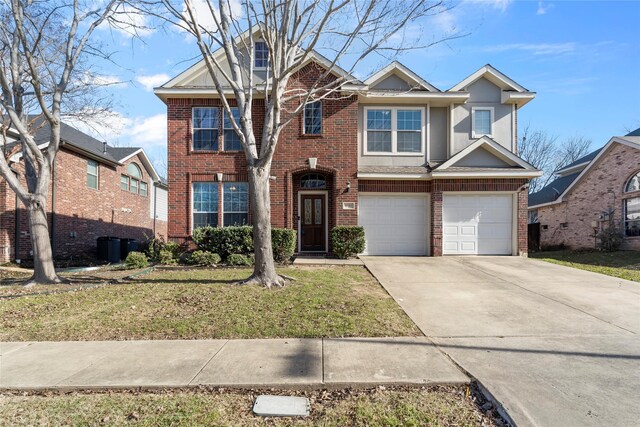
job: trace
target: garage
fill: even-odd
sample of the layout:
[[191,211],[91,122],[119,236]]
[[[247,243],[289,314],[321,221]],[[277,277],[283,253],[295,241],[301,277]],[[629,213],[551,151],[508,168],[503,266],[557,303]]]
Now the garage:
[[364,255],[429,255],[428,235],[430,211],[428,194],[412,194],[400,193],[398,194],[359,194],[358,224],[364,227],[366,244]]
[[443,194],[443,255],[511,255],[513,246],[513,194],[475,194],[471,195]]

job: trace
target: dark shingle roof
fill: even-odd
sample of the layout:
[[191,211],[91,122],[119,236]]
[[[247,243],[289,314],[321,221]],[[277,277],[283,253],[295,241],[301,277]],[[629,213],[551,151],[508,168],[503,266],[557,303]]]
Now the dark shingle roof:
[[537,192],[529,195],[529,206],[533,206],[541,204],[553,202],[571,185],[581,172],[577,172],[572,174],[560,177],[556,179]]
[[588,154],[569,164],[565,166],[561,169],[558,172],[572,167],[580,164],[589,162],[595,158],[602,149],[603,147],[600,148]]
[[639,128],[635,130],[631,132],[630,132],[624,136],[640,136],[640,128]]
[[140,149],[139,147],[114,147],[108,146],[107,149],[108,153],[113,157],[119,161],[131,155]]

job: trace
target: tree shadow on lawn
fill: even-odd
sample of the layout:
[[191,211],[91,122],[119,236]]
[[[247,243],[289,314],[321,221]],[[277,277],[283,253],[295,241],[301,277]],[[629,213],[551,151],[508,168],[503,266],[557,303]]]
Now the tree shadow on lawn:
[[605,252],[589,250],[574,251],[568,250],[561,251],[543,251],[532,254],[534,258],[544,258],[553,259],[559,261],[570,262],[600,267],[605,267],[622,268],[632,270],[640,270],[640,251],[625,251]]

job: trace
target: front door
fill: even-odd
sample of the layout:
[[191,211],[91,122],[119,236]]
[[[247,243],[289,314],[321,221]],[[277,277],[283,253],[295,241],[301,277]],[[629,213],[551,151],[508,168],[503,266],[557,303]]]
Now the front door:
[[301,251],[326,251],[325,238],[326,226],[325,209],[326,197],[322,194],[306,194],[301,196],[300,236],[301,242]]

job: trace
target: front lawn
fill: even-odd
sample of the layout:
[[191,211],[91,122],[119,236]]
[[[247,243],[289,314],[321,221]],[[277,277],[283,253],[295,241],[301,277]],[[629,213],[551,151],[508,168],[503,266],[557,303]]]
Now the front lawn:
[[250,269],[225,269],[159,270],[124,283],[107,285],[77,291],[42,295],[32,295],[0,300],[0,341],[124,340],[133,339],[202,339],[387,336],[417,336],[421,332],[365,268],[357,266],[332,266],[328,267],[291,267],[282,269],[280,273],[297,279],[284,288],[268,290],[257,286],[238,286],[233,283],[250,275]]
[[621,251],[611,252],[589,251],[574,251],[564,250],[562,251],[547,251],[531,253],[531,257],[554,263],[599,273],[632,281],[640,282],[640,251]]
[[0,396],[0,419],[11,420],[11,424],[17,426],[46,425],[130,425],[153,426],[309,426],[481,426],[502,425],[483,413],[474,400],[474,395],[467,396],[463,387],[436,387],[420,389],[404,389],[346,390],[287,393],[305,395],[311,399],[311,412],[309,418],[266,418],[254,416],[251,410],[254,399],[258,393],[237,391],[222,392],[214,391],[120,392],[81,394],[77,393],[39,396]]

